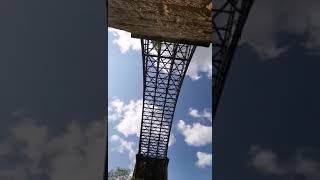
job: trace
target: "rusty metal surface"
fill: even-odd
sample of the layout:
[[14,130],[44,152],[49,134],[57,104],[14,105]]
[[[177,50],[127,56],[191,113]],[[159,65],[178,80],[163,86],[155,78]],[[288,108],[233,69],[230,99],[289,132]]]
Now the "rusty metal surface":
[[161,0],[163,1],[155,0],[108,0],[108,8],[107,12],[108,16],[108,26],[111,27],[131,32],[134,37],[146,37],[170,41],[183,42],[183,43],[190,42],[210,43],[212,40],[212,34],[211,5],[210,7],[211,0],[191,0],[187,1],[179,0]]

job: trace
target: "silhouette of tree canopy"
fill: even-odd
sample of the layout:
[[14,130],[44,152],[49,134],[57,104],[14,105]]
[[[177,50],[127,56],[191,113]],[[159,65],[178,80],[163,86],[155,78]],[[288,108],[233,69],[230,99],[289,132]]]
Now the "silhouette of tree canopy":
[[110,170],[108,173],[108,180],[131,180],[130,177],[131,179],[130,174],[130,169],[122,168],[117,168],[114,170]]

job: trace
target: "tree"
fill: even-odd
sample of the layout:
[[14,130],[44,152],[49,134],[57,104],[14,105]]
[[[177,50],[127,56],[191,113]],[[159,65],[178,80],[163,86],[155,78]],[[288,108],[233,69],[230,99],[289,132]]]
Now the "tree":
[[108,180],[130,180],[131,176],[130,178],[130,174],[131,170],[130,169],[122,168],[117,168],[114,170],[110,170],[108,173]]
[[161,47],[161,42],[157,41],[151,41],[151,42],[153,46],[153,48],[154,46],[156,50],[159,50]]

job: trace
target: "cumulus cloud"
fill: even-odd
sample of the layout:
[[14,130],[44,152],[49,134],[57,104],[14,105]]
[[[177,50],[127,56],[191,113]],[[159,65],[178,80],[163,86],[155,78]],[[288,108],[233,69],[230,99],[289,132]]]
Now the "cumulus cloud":
[[121,30],[120,30],[113,28],[108,27],[108,31],[112,33],[112,34],[116,39],[112,42],[115,44],[120,48],[121,53],[125,53],[131,49],[134,50],[140,50],[141,48],[141,42],[140,40],[135,38],[131,38],[131,33]]
[[206,119],[212,122],[212,113],[210,112],[206,109],[205,109],[201,112],[198,110],[193,108],[189,108],[189,115],[194,118],[202,119]]
[[187,75],[193,80],[197,80],[201,78],[201,73],[204,73],[210,80],[212,77],[212,47],[210,46],[209,48],[205,47],[197,47],[197,48],[194,54],[187,71],[186,74]]
[[195,123],[191,125],[186,124],[183,120],[180,120],[178,123],[177,128],[179,132],[183,135],[185,139],[184,140],[188,145],[195,146],[197,147],[206,145],[211,143],[212,141],[212,127],[210,126],[205,126],[199,123]]
[[211,166],[212,164],[212,154],[210,154],[202,152],[198,152],[196,153],[197,159],[196,166],[200,168],[203,168],[207,166]]
[[142,111],[143,101],[141,100],[135,100],[137,101],[132,100],[128,103],[130,104],[125,104],[124,102],[119,99],[114,99],[110,104],[108,111],[109,111],[109,118],[120,122],[116,125],[115,129],[121,133],[126,137],[130,135],[135,135],[139,136],[140,132],[141,121]]
[[[193,56],[187,71],[186,74],[188,76],[193,80],[199,80],[202,76],[199,74],[205,74],[207,78],[211,79],[212,77],[212,50],[211,46],[209,47],[199,47],[201,46],[197,47],[195,52]],[[171,64],[169,62],[168,64],[169,59],[167,60],[163,60],[163,62],[158,64],[160,68],[163,68],[170,69]],[[149,53],[153,54],[157,54],[158,53],[154,50],[153,50]],[[161,70],[165,73],[168,73],[166,69]],[[164,52],[164,55],[169,55],[168,52]],[[174,73],[179,73],[175,71],[174,71]],[[155,65],[156,67],[156,62]]]
[[262,149],[260,147],[256,146],[252,146],[251,148],[251,152],[253,155],[251,161],[253,166],[263,172],[273,174],[282,174],[283,172],[282,168],[278,165],[277,161],[277,157],[275,153],[270,150]]
[[81,180],[94,179],[101,179],[103,175],[105,148],[105,126],[104,121],[93,121],[82,127],[74,121],[70,124],[66,130],[59,135],[55,136],[49,136],[48,126],[38,124],[34,121],[29,119],[21,121],[12,128],[8,137],[3,144],[6,144],[7,148],[16,150],[5,153],[11,157],[9,153],[14,153],[16,157],[23,157],[14,161],[16,166],[12,167],[9,166],[0,170],[0,179],[5,180],[27,180],[43,176],[48,177],[49,180],[58,180],[77,179]]
[[243,42],[247,42],[254,47],[262,58],[272,58],[277,56],[283,52],[286,51],[289,44],[279,47],[278,44],[279,33],[281,32],[304,36],[303,45],[308,49],[314,51],[318,51],[320,47],[320,14],[318,10],[320,6],[320,1],[316,0],[308,0],[304,1],[294,0],[282,0],[281,2],[277,0],[256,0],[254,3],[244,30],[243,39],[242,37]]
[[113,99],[108,107],[108,121],[114,121],[120,118],[121,116],[122,110],[124,106],[124,101],[123,103],[120,99],[114,98]]
[[[132,100],[127,104],[126,104],[118,98],[114,98],[111,102],[109,106],[108,113],[109,111],[109,119],[113,119],[111,120],[118,123],[115,127],[116,130],[126,137],[130,135],[136,135],[138,138],[140,135],[141,122],[142,110],[143,102],[141,99],[136,101]],[[169,146],[172,146],[175,142],[176,141],[175,137],[173,133],[172,132],[169,138]]]
[[174,143],[175,145],[176,139],[173,133],[171,133],[169,139],[169,144],[168,145],[169,147],[173,145]]
[[124,106],[124,102],[122,102],[122,101],[118,99],[114,99],[111,103],[111,108],[115,110],[115,112],[120,113],[122,112]]
[[[212,76],[212,64],[211,60],[212,58],[211,45],[209,48],[205,47],[197,47],[186,74],[193,80],[197,80],[201,78],[201,73],[205,73],[209,80]],[[115,44],[120,48],[121,53],[125,53],[131,49],[134,50],[140,50],[141,48],[141,43],[139,39],[131,38],[131,37],[130,33],[125,31],[112,28],[109,27],[108,30],[116,39],[112,42]],[[167,64],[166,66],[168,67],[171,65]],[[162,64],[160,64],[160,66],[165,66]],[[154,53],[156,52],[152,52],[150,53]]]
[[10,132],[11,132],[10,141],[13,142],[24,144],[24,148],[22,150],[21,148],[21,153],[27,157],[30,161],[28,169],[33,173],[37,173],[41,171],[40,170],[39,164],[43,154],[39,153],[39,151],[42,152],[46,152],[48,136],[47,133],[47,128],[44,126],[35,126],[33,121],[29,120],[23,120],[18,123],[17,126],[13,127]]
[[306,180],[316,180],[320,179],[320,161],[311,158],[302,153],[304,151],[296,151],[295,155],[288,159],[280,161],[279,155],[275,152],[269,149],[264,149],[256,145],[252,145],[249,153],[250,155],[250,163],[252,167],[262,173],[271,175],[275,175],[281,177],[289,177],[293,179],[300,177]]
[[131,163],[129,167],[131,169],[135,168],[134,167],[135,161],[135,157],[137,150],[134,149],[134,142],[125,140],[126,139],[119,137],[121,136],[116,135],[112,135],[110,139],[111,139],[112,142],[118,143],[118,152],[123,153],[127,153],[131,162]]

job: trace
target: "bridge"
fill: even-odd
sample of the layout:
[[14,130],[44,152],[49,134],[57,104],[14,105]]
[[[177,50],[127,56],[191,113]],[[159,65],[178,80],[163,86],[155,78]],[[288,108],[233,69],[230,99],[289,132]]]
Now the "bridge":
[[211,0],[192,0],[188,1],[176,0],[134,0],[130,1],[124,0],[108,0],[108,26],[130,32],[132,37],[141,39],[141,47],[143,70],[143,103],[139,145],[133,177],[136,179],[153,180],[164,180],[168,179],[168,166],[169,160],[167,156],[169,139],[176,106],[186,72],[191,61],[197,46],[202,46],[209,47],[212,43],[213,87],[213,118],[217,110],[218,104],[232,59],[234,53],[250,9],[254,0],[218,0],[211,2]]

